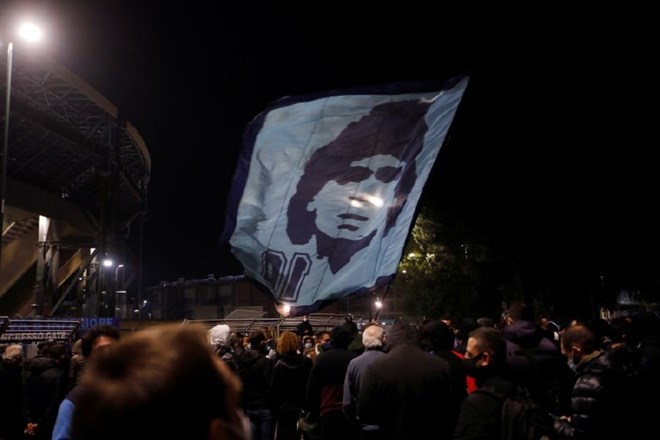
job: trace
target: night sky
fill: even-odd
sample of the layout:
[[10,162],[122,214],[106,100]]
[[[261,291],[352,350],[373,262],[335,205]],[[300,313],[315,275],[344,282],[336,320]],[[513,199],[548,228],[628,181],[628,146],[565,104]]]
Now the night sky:
[[141,133],[152,155],[152,176],[148,193],[148,212],[144,242],[144,285],[165,281],[242,273],[242,269],[227,250],[219,245],[227,193],[241,145],[241,137],[248,122],[279,97],[330,89],[392,82],[446,78],[467,70],[472,78],[445,145],[424,191],[460,210],[470,223],[507,243],[537,276],[591,280],[603,275],[607,281],[629,288],[659,289],[660,215],[656,213],[658,183],[656,84],[657,37],[644,22],[644,12],[606,11],[470,11],[431,2],[378,3],[379,10],[354,9],[357,2],[306,3],[295,7],[285,2],[167,2],[107,0],[55,0],[36,2],[39,12],[50,24],[49,50],[55,58],[107,97]]

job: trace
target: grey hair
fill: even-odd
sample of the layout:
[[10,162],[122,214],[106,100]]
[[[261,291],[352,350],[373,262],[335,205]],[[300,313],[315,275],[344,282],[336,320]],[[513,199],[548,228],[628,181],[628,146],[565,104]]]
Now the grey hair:
[[384,329],[377,325],[370,325],[364,329],[362,336],[362,341],[365,349],[370,349],[384,346],[383,345],[383,341]]
[[5,350],[2,354],[2,359],[8,362],[13,363],[20,362],[23,357],[23,349],[22,345],[18,344],[12,344],[7,346]]

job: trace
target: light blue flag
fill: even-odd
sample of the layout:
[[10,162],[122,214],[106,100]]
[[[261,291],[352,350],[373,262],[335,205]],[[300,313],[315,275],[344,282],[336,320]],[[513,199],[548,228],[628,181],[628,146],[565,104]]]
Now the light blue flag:
[[233,253],[242,264],[247,275],[272,296],[278,305],[289,305],[294,316],[318,310],[328,303],[347,295],[371,292],[391,282],[396,273],[422,190],[439,152],[468,83],[467,76],[439,83],[393,84],[356,90],[333,91],[300,97],[288,97],[277,102],[252,121],[245,134],[244,145],[229,198],[223,241],[229,241]]

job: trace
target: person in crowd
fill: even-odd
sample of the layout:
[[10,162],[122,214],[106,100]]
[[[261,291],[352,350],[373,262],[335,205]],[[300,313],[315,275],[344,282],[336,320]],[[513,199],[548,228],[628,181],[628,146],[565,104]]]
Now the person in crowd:
[[451,426],[451,382],[448,362],[421,349],[418,330],[409,322],[401,320],[394,323],[388,332],[385,342],[389,348],[386,354],[373,361],[366,371],[359,392],[357,406],[357,414],[363,429],[362,434],[363,438],[393,439],[407,439],[428,438],[430,429],[434,438],[449,438]]
[[329,346],[331,338],[331,333],[325,330],[318,332],[316,339],[316,342],[312,351],[307,351],[306,354],[313,362],[317,359],[318,355],[325,350]]
[[520,301],[515,301],[510,305],[505,322],[505,326],[502,331],[507,341],[507,368],[512,378],[530,392],[532,399],[549,413],[558,414],[565,412],[570,406],[570,392],[573,381],[573,376],[559,350],[552,340],[546,337],[546,333],[534,322],[535,316],[532,307]]
[[267,357],[266,344],[266,336],[262,330],[254,330],[250,333],[249,342],[249,349],[235,357],[239,370],[239,375],[243,383],[242,406],[249,418],[253,440],[272,440],[274,433],[274,422],[268,395],[271,384],[273,371],[273,362]]
[[358,333],[359,330],[357,324],[354,322],[352,314],[348,313],[345,317],[344,327],[346,328],[349,333],[351,337],[351,341],[352,341]]
[[571,394],[571,412],[555,420],[555,430],[558,439],[646,438],[658,438],[658,434],[653,431],[643,432],[636,431],[643,425],[634,422],[639,415],[631,411],[639,406],[639,383],[636,389],[632,389],[635,374],[640,369],[635,350],[623,347],[612,350],[605,350],[601,337],[587,324],[576,324],[564,329],[561,339],[561,350],[568,360],[569,367],[578,375]]
[[479,327],[469,332],[464,360],[467,374],[475,378],[477,390],[467,395],[461,404],[459,416],[453,435],[453,440],[499,440],[501,436],[502,407],[503,401],[492,394],[479,392],[480,389],[489,390],[504,396],[509,396],[516,392],[516,385],[506,377],[506,340],[501,330],[491,327]]
[[64,398],[68,389],[67,381],[68,377],[68,369],[63,366],[68,355],[65,344],[59,342],[44,346],[44,355],[31,360],[28,366],[24,384],[25,399],[27,412],[25,434],[36,440],[50,440],[57,414],[58,407]]
[[275,436],[276,440],[300,440],[301,434],[296,426],[300,412],[304,405],[306,386],[313,363],[308,357],[303,356],[299,349],[300,345],[298,335],[291,331],[285,331],[280,336],[277,342],[278,359],[274,366],[272,379],[269,392],[276,423]]
[[[82,356],[87,360],[91,357],[93,353],[104,351],[107,347],[120,340],[120,334],[118,329],[112,325],[101,324],[87,330],[82,338],[81,349]],[[80,386],[74,386],[60,403],[57,412],[57,416],[53,430],[52,440],[69,440],[71,437],[71,424],[74,410],[76,406],[77,396],[80,390]]]
[[476,320],[478,326],[483,327],[495,327],[495,323],[493,319],[491,317],[487,316],[482,316]]
[[73,345],[72,350],[72,355],[70,359],[69,366],[69,389],[71,389],[78,384],[81,377],[84,366],[85,359],[82,353],[82,339],[78,339]]
[[342,324],[333,328],[328,348],[319,354],[312,368],[309,378],[306,391],[305,410],[318,414],[320,419],[321,433],[323,440],[332,440],[336,439],[351,440],[353,431],[349,422],[343,411],[343,397],[344,381],[349,362],[358,355],[348,349],[351,339],[350,334]]
[[217,356],[226,362],[230,362],[234,355],[234,353],[231,342],[231,330],[228,324],[218,324],[207,330],[207,339]]
[[449,408],[455,412],[451,417],[454,426],[458,417],[460,405],[463,399],[467,396],[469,387],[475,386],[473,380],[469,382],[466,372],[463,360],[464,355],[453,350],[454,334],[449,326],[443,320],[432,320],[425,326],[430,352],[435,355],[445,360],[449,365],[452,392],[451,397],[454,401]]
[[551,320],[545,312],[541,312],[537,314],[536,324],[545,332],[545,336],[555,344],[559,350],[560,345],[559,338],[561,330],[559,325],[555,322]]
[[0,364],[0,439],[5,440],[18,440],[23,438],[25,423],[22,411],[24,399],[23,382],[23,347],[19,344],[12,344],[7,346],[2,354],[2,360]]
[[302,321],[298,324],[296,328],[296,332],[300,338],[303,338],[314,335],[313,327],[309,319],[309,315],[305,314],[302,319]]
[[216,355],[207,341],[205,328],[196,324],[185,325],[161,324],[128,336],[108,350],[95,354],[89,361],[80,389],[77,406],[73,416],[72,440],[138,440],[151,439],[228,440],[248,440],[247,423],[239,405],[240,381]]
[[459,353],[464,355],[467,349],[467,341],[469,337],[470,332],[480,326],[479,325],[474,317],[464,317],[458,326],[451,324],[453,322],[445,320],[445,321],[455,333],[455,341],[454,350]]
[[372,362],[385,354],[383,351],[384,339],[384,328],[378,325],[372,324],[364,329],[362,333],[362,343],[364,347],[364,352],[349,362],[344,381],[343,398],[343,410],[355,427],[356,431],[361,431],[359,421],[357,418],[357,401],[360,388],[368,367]]
[[311,359],[310,353],[311,355],[312,351],[316,357],[315,348],[316,343],[315,336],[306,336],[302,338],[302,352],[305,357],[309,357]]
[[[631,316],[629,344],[637,348],[639,355],[639,370],[636,378],[637,384],[631,384],[631,391],[639,395],[642,389],[645,395],[654,396],[660,395],[660,315],[656,312],[646,311],[637,313]],[[657,432],[655,422],[657,415],[657,406],[648,404],[644,398],[632,397],[637,404],[635,409],[639,409],[638,420],[642,422],[637,429],[642,433]],[[660,438],[660,433],[656,433],[656,438]]]

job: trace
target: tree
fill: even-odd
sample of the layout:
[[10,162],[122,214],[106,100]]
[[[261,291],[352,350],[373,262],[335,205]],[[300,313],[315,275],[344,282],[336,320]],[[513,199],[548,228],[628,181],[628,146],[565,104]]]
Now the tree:
[[393,286],[401,309],[405,314],[416,319],[448,317],[455,318],[489,316],[495,319],[499,318],[503,301],[509,301],[520,294],[520,288],[516,286],[515,268],[500,247],[494,246],[484,237],[480,237],[456,216],[425,207],[418,215],[405,249],[396,280]]

